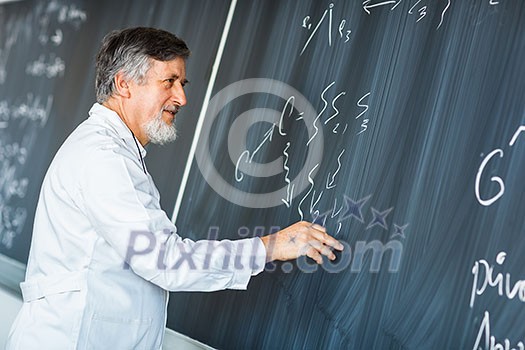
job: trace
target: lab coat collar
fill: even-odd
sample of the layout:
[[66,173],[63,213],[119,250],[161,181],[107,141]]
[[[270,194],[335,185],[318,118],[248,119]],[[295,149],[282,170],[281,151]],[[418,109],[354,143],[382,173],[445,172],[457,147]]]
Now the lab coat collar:
[[[94,103],[89,112],[90,118],[99,118],[113,127],[120,137],[127,142],[129,141],[132,146],[135,147],[133,137],[131,131],[128,127],[122,120],[116,112],[98,103]],[[140,150],[142,157],[146,157],[147,152],[144,148],[141,143],[137,140],[137,144]]]

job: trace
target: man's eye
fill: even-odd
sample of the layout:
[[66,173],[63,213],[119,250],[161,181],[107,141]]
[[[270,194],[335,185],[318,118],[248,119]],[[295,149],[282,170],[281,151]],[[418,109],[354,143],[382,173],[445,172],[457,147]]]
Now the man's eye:
[[[169,78],[164,80],[166,86],[170,87],[174,85],[177,81],[177,78]],[[185,80],[180,82],[181,86],[184,87],[188,82],[189,81]]]

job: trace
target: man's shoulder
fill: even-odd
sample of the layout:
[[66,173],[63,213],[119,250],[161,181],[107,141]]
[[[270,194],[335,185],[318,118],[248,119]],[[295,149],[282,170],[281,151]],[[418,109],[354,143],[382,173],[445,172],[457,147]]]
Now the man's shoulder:
[[91,117],[80,124],[69,136],[65,141],[60,150],[68,150],[79,156],[87,156],[91,153],[96,152],[113,151],[123,150],[127,149],[125,140],[108,124],[99,121],[95,121]]
[[53,168],[61,173],[65,172],[69,173],[71,172],[82,171],[81,169],[96,167],[100,160],[104,158],[133,157],[124,139],[119,136],[119,134],[108,125],[93,120],[90,118],[80,124],[67,138],[57,152],[53,160],[49,170]]

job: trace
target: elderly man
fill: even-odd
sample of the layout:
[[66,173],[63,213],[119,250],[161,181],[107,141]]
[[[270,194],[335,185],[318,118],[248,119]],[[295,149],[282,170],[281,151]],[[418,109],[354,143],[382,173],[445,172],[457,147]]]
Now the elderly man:
[[180,108],[186,104],[184,86],[186,82],[185,62],[190,52],[184,42],[169,32],[150,28],[133,28],[111,33],[105,37],[97,59],[96,91],[97,101],[90,110],[89,117],[66,140],[54,158],[44,179],[36,212],[32,241],[25,282],[21,284],[24,303],[10,333],[7,349],[160,349],[162,345],[169,291],[208,291],[224,289],[246,289],[250,277],[262,271],[266,262],[274,260],[288,260],[305,254],[321,264],[323,255],[334,260],[333,248],[341,250],[342,245],[327,234],[321,226],[300,222],[269,236],[231,241],[190,241],[177,235],[176,228],[160,207],[159,194],[144,163],[145,147],[149,142],[162,144],[175,139],[174,119]]

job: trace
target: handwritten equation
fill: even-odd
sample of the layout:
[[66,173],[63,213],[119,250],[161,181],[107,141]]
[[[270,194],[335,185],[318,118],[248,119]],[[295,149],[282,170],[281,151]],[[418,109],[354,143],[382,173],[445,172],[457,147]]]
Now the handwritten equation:
[[[14,16],[7,17],[4,30],[5,34],[5,42],[0,47],[0,85],[6,82],[8,71],[6,68],[11,54],[16,45],[27,45],[34,46],[34,42],[27,42],[28,39],[36,38],[41,47],[51,50],[51,52],[39,54],[37,58],[30,59],[26,64],[25,73],[30,76],[51,79],[63,76],[66,69],[65,61],[53,50],[61,46],[69,29],[78,30],[87,19],[87,13],[73,4],[65,4],[55,0],[46,3],[42,2],[37,4],[32,13],[27,14],[26,21],[21,21]],[[38,18],[38,22],[36,28],[26,24],[33,18]]]
[[18,143],[6,143],[0,139],[0,244],[9,249],[12,247],[14,238],[21,233],[21,231],[24,226],[27,216],[27,209],[23,207],[10,205],[9,202],[13,199],[21,199],[26,196],[29,182],[28,177],[21,177],[17,176],[17,169],[25,164],[28,156],[28,149]]
[[[26,84],[29,90],[25,92],[19,92],[13,97],[3,97],[0,101],[0,245],[8,249],[12,248],[17,237],[22,231],[28,217],[28,210],[22,203],[27,194],[31,179],[23,175],[29,165],[27,161],[35,146],[39,131],[47,125],[52,112],[54,98],[52,93],[43,94],[32,90],[35,84]],[[3,14],[2,23],[3,40],[0,44],[0,85],[5,85],[12,81],[18,80],[21,73],[28,76],[52,80],[63,77],[66,70],[66,61],[60,57],[58,50],[72,31],[78,30],[87,19],[87,14],[75,4],[53,0],[37,2],[30,12],[20,15],[15,13]],[[15,65],[24,71],[19,72],[8,69],[10,61],[18,57],[27,57],[27,61]],[[9,74],[17,75],[18,79],[10,79]]]
[[[335,191],[345,161],[350,155],[344,147],[338,150],[336,158],[332,161],[326,163],[322,172],[328,175],[321,180],[315,181],[315,174],[322,168],[320,163],[314,164],[307,172],[307,185],[298,192],[292,180],[291,167],[295,153],[299,152],[298,158],[302,158],[303,150],[308,150],[319,137],[339,138],[343,139],[350,134],[359,137],[369,130],[369,100],[372,93],[367,91],[351,102],[355,109],[351,114],[344,111],[341,106],[348,105],[349,92],[343,89],[338,89],[335,80],[327,84],[318,95],[319,101],[319,107],[315,116],[307,123],[302,111],[296,110],[296,96],[289,96],[277,119],[268,129],[264,129],[264,133],[259,142],[254,145],[252,149],[245,149],[241,151],[236,159],[232,157],[235,167],[234,178],[237,183],[244,181],[246,174],[253,176],[274,176],[282,173],[286,189],[286,196],[281,198],[281,202],[289,209],[295,209],[300,219],[310,218],[319,215],[318,205],[326,194],[331,191]],[[284,142],[284,148],[279,159],[271,163],[261,164],[254,162],[254,157],[277,138],[287,136],[291,129],[295,128],[295,123],[306,123],[307,128],[312,131],[304,141],[294,138]],[[232,124],[230,131],[239,129]],[[299,196],[303,189],[307,191]],[[229,148],[234,147],[229,143]],[[261,168],[266,165],[266,169]]]
[[[322,42],[327,43],[330,48],[337,41],[345,44],[351,41],[353,33],[348,19],[343,17],[336,19],[334,12],[339,10],[333,1],[321,14],[315,15],[307,15],[302,19],[301,28],[308,33],[305,41],[300,50],[299,57],[303,54],[312,43],[316,37]],[[416,24],[427,17],[429,13],[429,4],[433,2],[430,0],[390,0],[384,1],[366,0],[362,2],[362,9],[367,15],[371,15],[380,8],[388,7],[390,11],[399,11],[403,2],[407,3],[409,7],[406,13],[410,16],[414,16]],[[447,11],[450,9],[452,1],[448,0],[445,6],[441,9],[440,20],[437,26],[438,30],[443,24]]]
[[[57,1],[52,1],[43,7],[37,9],[37,12],[42,12],[39,22],[38,42],[44,47],[53,50],[61,45],[69,28],[73,28],[73,30],[78,30],[83,23],[87,20],[87,13],[73,4],[63,4]],[[36,59],[27,63],[25,71],[27,75],[51,79],[63,76],[66,68],[65,61],[54,52],[46,54],[42,54]]]
[[[340,40],[345,43],[349,42],[352,31],[348,26],[345,17],[335,22],[333,12],[335,6],[332,2],[316,22],[310,15],[304,16],[302,23],[302,28],[306,29],[309,33],[309,35],[299,55],[302,55],[316,35],[326,35],[325,37],[330,47],[332,46],[332,40]],[[326,29],[321,29],[321,28],[325,22]],[[320,34],[322,30],[326,34]]]
[[[433,2],[429,0],[414,0],[410,1],[406,0],[391,0],[383,1],[365,0],[362,4],[364,10],[369,16],[375,8],[385,7],[389,7],[390,11],[394,11],[401,3],[405,2],[409,3],[409,10],[406,12],[411,16],[416,16],[416,23],[417,23],[424,19],[427,15],[429,10],[428,4]],[[437,30],[442,26],[445,16],[451,5],[451,0],[447,0],[447,2],[443,9],[442,9],[439,23],[437,26]]]
[[61,58],[56,56],[53,54],[46,55],[42,54],[36,61],[29,62],[26,67],[26,74],[33,76],[39,76],[48,78],[63,77],[65,70],[65,62]]
[[10,103],[7,101],[0,101],[0,130],[8,128],[11,123],[18,122],[18,127],[23,127],[29,123],[33,123],[40,127],[44,127],[48,121],[53,103],[53,95],[48,95],[47,97],[43,98],[36,96],[32,93],[28,93],[23,101],[19,103]]
[[63,40],[64,34],[62,25],[69,24],[75,29],[79,29],[81,25],[87,20],[87,15],[85,11],[79,8],[74,4],[63,4],[54,0],[47,4],[43,10],[44,14],[40,19],[39,23],[40,27],[40,32],[38,36],[39,42],[43,45],[50,44],[54,46],[59,46]]
[[[49,118],[53,102],[53,96],[49,95],[43,99],[28,92],[25,99],[17,103],[11,103],[5,100],[0,102],[0,231],[0,244],[8,249],[12,248],[14,240],[21,232],[26,222],[27,214],[27,208],[12,203],[12,199],[17,202],[26,196],[30,179],[19,175],[26,165],[27,158],[35,142],[35,137],[40,129],[45,126]],[[17,142],[9,142],[10,137],[9,130],[15,128],[19,130],[24,130],[24,136],[22,140]]]

